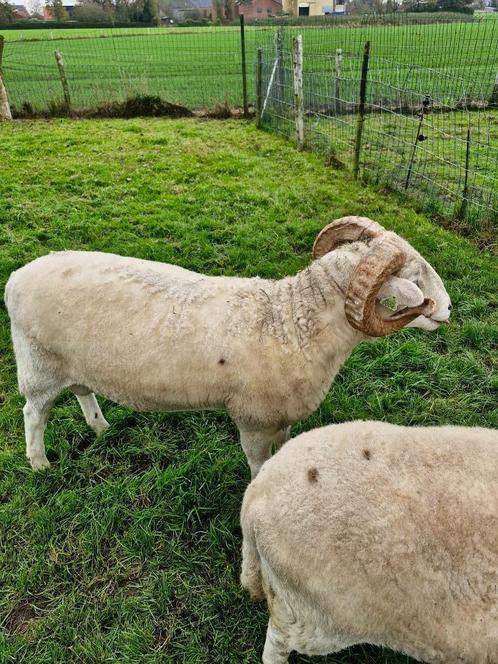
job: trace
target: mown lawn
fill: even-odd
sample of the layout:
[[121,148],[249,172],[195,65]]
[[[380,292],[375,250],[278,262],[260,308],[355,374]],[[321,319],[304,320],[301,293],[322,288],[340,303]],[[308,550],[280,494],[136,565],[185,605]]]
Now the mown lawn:
[[[498,427],[497,395],[498,299],[496,259],[392,200],[351,181],[349,174],[325,167],[318,156],[297,151],[287,142],[240,122],[137,120],[123,121],[57,121],[1,125],[0,230],[0,290],[11,271],[47,251],[71,248],[101,250],[172,262],[211,274],[257,275],[280,278],[307,265],[313,240],[320,227],[347,212],[370,216],[407,237],[433,264],[445,280],[454,305],[451,325],[431,334],[410,330],[356,348],[318,412],[293,429],[293,434],[323,424],[357,418],[372,418],[407,424],[452,423]],[[64,394],[52,412],[46,439],[52,469],[35,475],[24,460],[23,425],[6,312],[0,305],[0,662],[19,664],[123,663],[254,664],[259,661],[267,618],[265,607],[252,605],[238,586],[240,554],[239,506],[249,474],[233,425],[223,413],[139,414],[105,401],[102,409],[113,426],[97,441],[84,422],[74,397]],[[408,658],[370,647],[360,647],[314,662],[357,664],[407,664]]]

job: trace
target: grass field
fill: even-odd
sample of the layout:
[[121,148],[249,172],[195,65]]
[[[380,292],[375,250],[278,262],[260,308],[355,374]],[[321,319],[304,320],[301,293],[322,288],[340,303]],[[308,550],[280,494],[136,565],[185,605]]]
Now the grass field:
[[[389,112],[367,114],[364,125],[360,169],[363,178],[398,191],[416,201],[431,212],[447,219],[462,217],[459,222],[460,231],[471,234],[490,246],[495,245],[498,213],[498,111],[434,113],[428,115],[423,128],[424,142],[418,142],[414,158],[414,145],[419,125],[419,116]],[[346,114],[335,115],[330,107],[327,112],[309,112],[305,119],[304,132],[306,146],[351,169],[353,161],[357,116]],[[270,111],[264,119],[264,127],[295,141],[294,118]],[[466,140],[468,128],[471,132],[467,184],[467,209],[463,217],[461,208],[465,186]],[[409,186],[405,191],[407,177]]]
[[[4,73],[12,106],[17,109],[27,102],[36,109],[45,108],[63,98],[54,55],[55,48],[63,52],[74,108],[84,108],[138,94],[153,94],[192,108],[200,108],[226,100],[235,105],[242,105],[240,37],[238,27],[206,28],[144,29],[144,34],[132,37],[127,29],[75,31],[5,31]],[[322,57],[319,66],[308,57],[305,62],[333,75],[335,49],[342,48],[344,53],[344,66],[358,67],[357,59],[367,39],[371,40],[373,61],[371,74],[395,87],[399,82],[397,78],[398,64],[429,68],[452,77],[451,84],[442,76],[431,78],[429,93],[436,98],[465,92],[474,98],[487,98],[491,93],[498,65],[498,19],[470,23],[446,23],[422,25],[340,27],[285,27],[286,43],[289,48],[294,34],[303,33],[305,54],[330,55],[328,60]],[[254,101],[254,67],[257,45],[274,51],[274,28],[247,27],[246,33],[250,98]],[[402,82],[409,87],[414,80],[420,78],[420,69],[406,71]],[[13,41],[14,37],[32,40],[45,38],[40,41]]]
[[[496,259],[392,200],[352,181],[349,174],[325,167],[317,155],[296,152],[289,143],[242,122],[138,120],[27,122],[0,125],[2,176],[0,180],[0,292],[12,270],[51,250],[70,248],[101,250],[172,262],[202,272],[280,278],[306,266],[316,232],[333,219],[349,213],[367,215],[402,234],[428,258],[444,279],[453,302],[452,324],[429,335],[410,329],[355,349],[318,412],[293,429],[293,434],[322,424],[369,417],[402,424],[462,424],[498,427],[497,396],[498,303]],[[233,425],[224,413],[139,414],[105,401],[102,408],[112,427],[97,441],[85,424],[74,397],[64,394],[54,408],[47,432],[48,457],[54,462],[48,473],[32,474],[24,458],[22,415],[6,313],[3,303],[0,307],[0,656],[1,664],[156,664],[168,662],[187,664],[257,664],[262,649],[267,616],[264,607],[251,605],[238,586],[240,548],[239,507],[249,474]],[[293,663],[408,664],[408,658],[369,647],[357,647],[336,656],[311,660],[294,656]]]

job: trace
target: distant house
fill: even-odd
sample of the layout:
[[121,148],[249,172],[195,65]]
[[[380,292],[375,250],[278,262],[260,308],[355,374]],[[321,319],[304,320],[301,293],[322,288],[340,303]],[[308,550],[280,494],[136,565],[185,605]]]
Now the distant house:
[[212,18],[213,14],[212,0],[192,0],[193,4],[195,5],[197,10],[203,18]]
[[274,16],[281,12],[282,12],[282,4],[281,0],[246,0],[243,2],[239,2],[238,5],[239,14],[252,18],[262,18]]
[[14,4],[12,5],[14,12],[14,20],[19,20],[28,19],[30,18],[30,14],[29,12],[24,5],[20,5]]
[[344,15],[346,12],[346,7],[345,3],[340,3],[335,0],[283,0],[284,4],[284,11],[294,15],[305,16],[336,15]]
[[189,18],[208,18],[210,19],[215,17],[212,0],[173,0],[169,3],[170,13],[168,16],[161,19],[163,23],[168,23],[171,18],[179,22]]

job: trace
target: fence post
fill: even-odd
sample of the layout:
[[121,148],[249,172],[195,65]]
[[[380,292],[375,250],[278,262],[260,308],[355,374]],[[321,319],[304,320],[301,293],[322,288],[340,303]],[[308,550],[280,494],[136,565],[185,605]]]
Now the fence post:
[[3,80],[2,61],[3,57],[4,41],[3,35],[0,35],[0,120],[12,120],[12,116],[7,94],[5,86]]
[[294,100],[295,122],[297,148],[302,151],[304,144],[304,106],[303,83],[303,60],[302,35],[297,35],[293,40],[293,56],[294,90]]
[[262,117],[262,75],[263,53],[263,49],[258,47],[257,51],[256,72],[256,109],[257,127],[261,127]]
[[463,197],[458,216],[460,219],[465,220],[467,214],[468,206],[468,177],[469,173],[470,151],[471,131],[470,126],[467,130],[466,147],[465,166],[464,185],[462,195]]
[[247,118],[248,116],[248,106],[247,83],[246,56],[245,39],[245,35],[244,16],[242,13],[240,16],[240,28],[241,50],[242,74],[243,101],[244,117]]
[[66,77],[63,58],[60,51],[56,50],[54,53],[58,68],[61,81],[66,108],[68,113],[71,113],[71,100],[68,82]]
[[493,89],[493,91],[490,98],[490,105],[494,107],[498,107],[498,72],[497,72]]
[[282,28],[279,28],[276,34],[276,51],[277,73],[276,81],[277,85],[277,92],[276,97],[277,101],[281,106],[283,100],[285,85],[284,54],[284,36]]
[[359,174],[359,168],[363,127],[364,123],[366,95],[368,71],[370,47],[370,42],[366,41],[364,48],[360,86],[360,98],[355,142],[353,170],[354,178],[357,179]]
[[429,107],[431,102],[431,98],[428,94],[423,98],[421,110],[419,116],[419,122],[416,136],[410,160],[408,167],[407,175],[405,183],[405,190],[409,189],[408,188],[414,163],[418,145],[418,143],[426,139],[422,132],[422,128],[426,113],[430,112],[429,111]]
[[342,49],[336,49],[335,60],[335,90],[334,94],[335,98],[335,114],[337,115],[340,111],[341,107],[340,96],[340,88],[341,72],[342,60],[343,56],[342,53]]

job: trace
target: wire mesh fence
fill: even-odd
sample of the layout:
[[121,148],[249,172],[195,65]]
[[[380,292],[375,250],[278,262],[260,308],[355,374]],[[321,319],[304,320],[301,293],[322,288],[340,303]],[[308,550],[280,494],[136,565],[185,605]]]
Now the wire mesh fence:
[[74,109],[89,109],[113,102],[119,102],[136,95],[156,95],[168,101],[191,109],[202,108],[225,101],[233,105],[240,105],[242,96],[240,36],[238,30],[233,28],[191,32],[184,30],[134,35],[114,33],[99,37],[86,37],[32,41],[6,42],[3,65],[5,82],[14,114],[30,108],[36,111],[44,111],[60,103],[62,96],[61,82],[54,55],[55,50],[62,54]]
[[[294,137],[296,129],[296,102],[294,86],[293,43],[297,34],[302,35],[303,55],[302,121],[305,145],[328,154],[330,159],[352,167],[355,154],[363,48],[367,41],[371,44],[359,165],[361,177],[387,184],[417,197],[442,214],[462,216],[486,224],[497,222],[498,210],[498,18],[484,20],[452,15],[399,14],[394,16],[341,18],[303,25],[252,25],[245,28],[246,75],[249,104],[257,104],[257,52],[261,48],[260,95],[261,126]],[[139,96],[152,96],[194,111],[220,105],[243,107],[243,65],[240,28],[236,26],[210,28],[76,31],[55,31],[43,37],[4,31],[3,76],[13,114],[18,117],[44,114],[97,111]],[[56,51],[62,59],[63,73],[55,58]]]
[[[414,61],[416,53],[410,46],[399,49],[370,41],[364,95],[362,100],[361,87],[364,44],[352,47],[348,33],[342,41],[334,34],[327,53],[322,35],[314,42],[303,32],[302,113],[303,135],[302,142],[307,148],[324,153],[332,162],[356,170],[363,179],[389,186],[415,198],[433,212],[449,217],[463,219],[482,229],[496,228],[498,220],[498,104],[496,98],[496,77],[498,70],[498,54],[489,41],[487,50],[475,43],[469,54],[469,40],[460,44],[452,39],[453,57],[438,43],[439,59],[430,59],[434,66],[428,67],[426,53],[420,50],[420,64]],[[259,125],[292,138],[299,144],[293,43],[298,30],[286,31],[272,46],[261,49],[260,82],[261,96]],[[464,59],[471,54],[475,65],[469,68]],[[490,34],[496,29],[494,22]],[[397,54],[400,60],[392,59]]]

